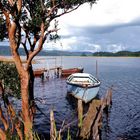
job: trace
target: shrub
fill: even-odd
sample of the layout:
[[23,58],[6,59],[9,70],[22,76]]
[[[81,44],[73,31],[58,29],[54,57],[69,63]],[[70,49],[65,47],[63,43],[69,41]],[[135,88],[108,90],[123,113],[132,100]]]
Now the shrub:
[[20,82],[18,73],[14,63],[2,62],[0,62],[0,82],[2,82],[5,92],[5,93],[9,94],[18,98],[20,98]]

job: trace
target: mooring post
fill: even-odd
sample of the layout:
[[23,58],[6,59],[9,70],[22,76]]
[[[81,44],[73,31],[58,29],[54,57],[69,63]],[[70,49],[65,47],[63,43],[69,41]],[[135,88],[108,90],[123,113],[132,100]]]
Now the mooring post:
[[109,97],[110,100],[109,102],[111,106],[112,104],[112,86],[109,90],[109,96],[110,98]]
[[56,71],[57,77],[58,79],[60,76],[60,69],[62,68],[58,67],[56,69],[57,73]]
[[82,127],[83,117],[83,104],[81,99],[78,99],[78,127],[81,128]]
[[100,131],[102,124],[102,107],[100,104],[100,106],[97,113],[96,114],[96,119],[95,119],[93,124],[92,127],[92,134],[91,135],[93,140],[100,140]]
[[[79,138],[84,139],[88,139],[90,138],[94,140],[100,140],[101,138],[101,134],[102,118],[103,112],[106,111],[108,111],[108,107],[111,105],[112,101],[112,88],[110,88],[107,92],[105,96],[105,97],[100,100],[95,99],[91,102],[87,113],[83,121],[81,129],[79,136]],[[109,112],[105,112],[107,113]]]
[[108,108],[111,104],[112,106],[112,88],[111,88],[109,89],[108,89],[105,97],[106,101],[106,105]]
[[52,109],[51,108],[50,115],[50,140],[55,140],[57,136],[56,131],[55,122],[54,117],[54,113]]
[[44,80],[44,71],[41,75],[41,79]]
[[92,129],[95,124],[97,116],[99,110],[98,109],[100,108],[101,102],[100,100],[94,99],[90,104],[87,114],[84,119],[83,122],[81,130],[79,136],[81,139],[90,139],[88,138],[92,135],[91,132],[91,127]]
[[96,78],[98,78],[98,61],[96,59]]

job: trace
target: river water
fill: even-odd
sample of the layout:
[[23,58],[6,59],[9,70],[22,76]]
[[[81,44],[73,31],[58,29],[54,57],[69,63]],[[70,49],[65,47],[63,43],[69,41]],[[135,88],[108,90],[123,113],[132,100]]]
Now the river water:
[[[113,97],[112,101],[113,103],[111,108],[110,108],[108,120],[104,122],[103,126],[102,137],[103,140],[140,140],[140,58],[125,58],[121,57],[117,58],[109,57],[97,57],[99,58],[93,57],[64,57],[60,60],[64,68],[79,67],[84,67],[84,72],[90,73],[94,75],[96,74],[96,59],[98,63],[98,77],[101,82],[99,93],[100,98],[105,95],[107,89],[113,85]],[[50,109],[54,109],[54,114],[57,126],[57,128],[60,128],[64,120],[66,125],[73,121],[77,119],[77,113],[76,108],[75,101],[66,98],[67,93],[66,84],[66,79],[56,78],[44,79],[43,81],[39,78],[35,78],[35,96],[38,107],[38,110],[36,114],[34,123],[36,128],[39,133],[49,134],[49,117]],[[74,128],[73,130],[73,126],[71,130],[73,134]],[[75,123],[71,126],[77,125]]]

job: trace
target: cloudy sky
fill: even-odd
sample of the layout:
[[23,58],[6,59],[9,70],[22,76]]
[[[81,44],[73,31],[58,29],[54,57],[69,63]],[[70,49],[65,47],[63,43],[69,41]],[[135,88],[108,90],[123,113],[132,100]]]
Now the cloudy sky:
[[[61,37],[60,41],[55,44],[53,42],[49,47],[44,49],[59,49],[75,51],[89,51],[93,52],[100,51],[110,51],[114,52],[122,50],[139,51],[140,51],[140,9],[139,4],[140,6],[140,0],[100,0],[96,2],[98,3],[93,5],[91,9],[89,4],[85,4],[83,5],[77,10],[58,19],[59,21],[59,29],[60,27],[59,33],[58,33]],[[49,45],[44,45],[47,46]]]
[[[59,24],[58,28],[60,28],[59,32],[57,33],[60,35],[61,39],[56,43],[51,43],[45,42],[48,44],[44,44],[44,48],[48,50],[52,50],[56,49],[58,50],[81,51],[89,51],[93,52],[100,51],[108,51],[115,52],[123,50],[136,51],[140,51],[140,0],[98,0],[96,5],[95,3],[91,8],[89,4],[85,4],[83,5],[77,10],[73,12],[58,18],[59,22]],[[3,44],[7,44],[7,42],[1,42],[0,45]]]

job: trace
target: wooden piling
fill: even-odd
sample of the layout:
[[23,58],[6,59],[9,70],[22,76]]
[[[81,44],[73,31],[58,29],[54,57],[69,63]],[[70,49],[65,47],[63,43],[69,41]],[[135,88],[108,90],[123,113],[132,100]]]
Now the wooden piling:
[[90,105],[86,116],[83,121],[82,127],[80,133],[79,137],[83,139],[88,139],[90,136],[91,129],[92,125],[94,122],[96,118],[96,115],[98,111],[99,107],[101,103],[101,101],[99,100],[93,100]]
[[102,117],[104,109],[108,109],[108,108],[112,103],[112,88],[110,88],[107,92],[104,98],[100,100],[96,99],[95,99],[91,102],[87,113],[83,121],[81,130],[80,131],[79,138],[84,140],[85,139],[89,139],[89,138],[93,140],[100,140],[100,132],[102,124]]
[[83,104],[81,99],[78,99],[78,127],[81,128],[82,127],[83,117]]
[[56,129],[54,117],[54,113],[52,109],[50,112],[50,140],[56,140],[57,134],[56,133]]
[[98,78],[98,61],[96,59],[96,78]]
[[108,107],[110,105],[112,105],[112,89],[111,87],[108,91],[107,96],[107,103]]

